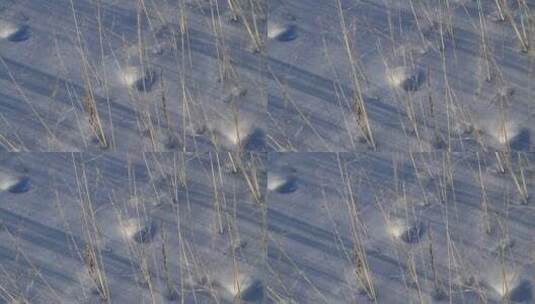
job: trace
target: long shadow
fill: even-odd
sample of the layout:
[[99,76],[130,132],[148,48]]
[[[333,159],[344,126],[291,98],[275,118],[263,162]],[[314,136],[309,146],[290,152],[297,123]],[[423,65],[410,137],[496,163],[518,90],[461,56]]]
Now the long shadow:
[[[101,41],[99,35],[85,35],[85,32],[95,33],[101,25],[103,33],[110,36],[104,38],[104,45],[102,46],[106,55],[110,54],[111,50],[115,50],[124,46],[124,41],[134,41],[138,38],[137,33],[138,20],[136,11],[108,3],[101,3],[99,12],[98,5],[86,0],[74,1],[74,9],[78,23],[80,29],[84,40],[85,46],[95,52],[95,54],[100,54]],[[76,41],[76,35],[74,17],[71,2],[67,0],[52,0],[48,1],[31,1],[31,5],[26,5],[26,9],[32,11],[37,15],[41,15],[46,11],[48,18],[53,17],[58,23],[64,25],[60,32],[65,30],[69,35],[66,37]],[[147,24],[146,18],[140,18],[142,28]],[[96,16],[100,16],[100,20],[97,20]]]
[[[0,260],[4,266],[9,267],[8,265],[15,267],[22,267],[29,270],[32,269],[32,265],[24,259],[20,257],[20,253],[17,252],[8,247],[0,246]],[[65,274],[64,272],[59,272],[53,269],[46,266],[46,264],[41,264],[35,265],[35,261],[31,261],[36,267],[45,277],[54,279],[61,282],[66,283],[77,283],[78,281],[74,278]]]
[[[30,80],[26,79],[17,79],[18,85],[32,93],[40,95],[46,98],[51,98],[55,93],[54,100],[62,103],[67,106],[71,107],[78,104],[72,100],[73,96],[69,96],[69,92],[73,91],[79,96],[83,96],[85,92],[84,88],[75,83],[36,69],[24,64],[16,62],[8,58],[4,58],[11,72],[17,77],[17,75],[32,75]],[[137,130],[135,125],[136,117],[136,113],[133,109],[119,103],[111,99],[110,104],[112,119],[114,126],[118,128]],[[95,100],[100,109],[108,109],[107,98],[95,95]],[[12,81],[8,74],[3,69],[0,73],[0,78],[10,82]],[[103,121],[107,121],[109,116],[106,110],[103,110],[101,117]],[[54,92],[53,84],[58,82],[63,89]]]
[[[282,263],[287,267],[280,269],[284,273],[279,273],[280,277],[285,278],[291,278],[290,275],[295,274],[300,275],[291,269],[297,267],[301,271],[313,278],[319,277],[327,281],[331,284],[335,284],[336,285],[345,283],[340,276],[333,275],[332,273],[324,271],[319,269],[313,265],[303,263],[302,261],[293,259],[291,261],[281,253],[279,253],[281,250],[272,244],[268,244],[268,248],[267,255],[268,259]],[[318,286],[317,284],[313,285],[324,294],[332,298],[338,297],[340,295],[333,293],[333,289],[331,289],[326,286]],[[312,279],[314,284],[315,279]],[[285,283],[284,278],[283,281],[282,283]]]
[[[27,145],[36,139],[31,135],[35,135],[35,132],[43,128],[42,124],[40,124],[30,112],[23,101],[17,98],[13,98],[12,96],[5,95],[0,92],[0,111],[8,121],[12,122],[10,118],[17,117],[17,122],[24,122],[25,127],[26,131],[16,130],[18,135],[22,137],[23,144]],[[6,136],[6,133],[9,134],[11,130],[2,131],[2,135]]]
[[[62,88],[68,88],[75,91],[79,96],[83,96],[85,89],[81,86],[75,83],[62,78],[31,67],[28,65],[14,61],[8,58],[4,58],[5,61],[11,73],[17,78],[17,75],[32,75],[32,82],[25,79],[16,79],[20,86],[36,94],[48,97],[52,96],[56,93],[55,99],[69,106],[72,106],[71,98],[66,91],[60,90],[59,92],[54,92],[54,90],[50,85],[58,82]],[[122,113],[120,115],[135,115],[135,111],[116,102],[110,101],[112,106],[112,110],[115,109]],[[107,99],[101,96],[95,95],[95,101],[99,104],[106,105]],[[12,81],[8,73],[4,71],[3,73],[0,73],[0,78],[10,82]]]
[[[29,242],[36,246],[38,246],[74,260],[79,260],[72,251],[74,243],[79,248],[85,248],[86,242],[82,240],[78,237],[50,227],[23,216],[19,215],[4,208],[0,208],[0,219],[9,231],[12,231],[15,237]],[[103,251],[102,254],[106,268],[115,274],[122,273],[126,270],[132,270],[132,267],[136,267],[136,263],[128,259],[118,256],[111,252]],[[124,280],[133,282],[133,278],[129,279],[125,276],[116,276]]]
[[[289,86],[306,94],[317,97],[326,102],[339,106],[338,99],[334,90],[335,86],[340,86],[346,95],[350,95],[351,89],[330,79],[316,75],[305,70],[271,57],[267,57],[267,65],[277,74],[284,75],[283,82]],[[272,79],[272,75],[270,71],[265,70],[263,65],[259,63],[258,55],[250,52],[236,45],[232,50],[235,58],[240,58],[234,63],[237,65],[253,72],[261,74],[265,78]],[[218,58],[217,52],[213,45],[213,37],[204,32],[190,29],[190,47],[196,52],[214,58]],[[386,117],[383,115],[395,115],[397,118],[398,109],[393,106],[379,100],[373,100],[368,103],[372,113],[377,116]]]

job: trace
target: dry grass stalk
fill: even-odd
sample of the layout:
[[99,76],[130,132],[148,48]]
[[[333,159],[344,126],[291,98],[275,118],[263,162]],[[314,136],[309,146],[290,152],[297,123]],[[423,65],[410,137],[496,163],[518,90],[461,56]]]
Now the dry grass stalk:
[[366,250],[364,246],[363,239],[365,232],[365,228],[358,215],[357,204],[356,198],[352,187],[352,183],[346,167],[342,163],[339,154],[337,154],[337,160],[341,178],[344,183],[346,197],[345,202],[350,222],[351,234],[353,243],[352,256],[355,263],[355,268],[354,273],[356,280],[371,301],[376,302],[377,300],[377,292],[374,284],[373,275],[368,262]]
[[109,291],[106,283],[103,276],[103,272],[100,266],[94,247],[88,243],[85,247],[83,256],[84,262],[90,278],[92,279],[95,284],[99,297],[104,301],[108,302],[110,298],[109,295]]
[[107,148],[108,144],[103,128],[98,111],[97,110],[96,103],[90,92],[88,92],[82,97],[82,102],[83,108],[88,118],[88,122],[90,126],[91,130],[93,134],[97,139],[102,149],[103,148]]
[[[227,0],[230,8],[232,12],[232,19],[236,21],[241,20],[253,44],[253,50],[256,52],[262,52],[264,48],[263,32],[259,28],[258,24],[260,20],[258,14],[262,14],[261,5],[262,1],[258,2],[253,0],[245,0],[245,5],[238,0]],[[249,7],[250,11],[250,19],[248,13],[247,15],[244,9],[245,6]]]
[[360,81],[357,63],[354,56],[348,29],[346,25],[345,19],[343,12],[341,1],[337,0],[338,13],[340,20],[340,24],[343,36],[345,50],[348,58],[351,69],[353,92],[353,109],[358,126],[368,143],[375,149],[376,145],[370,125]]

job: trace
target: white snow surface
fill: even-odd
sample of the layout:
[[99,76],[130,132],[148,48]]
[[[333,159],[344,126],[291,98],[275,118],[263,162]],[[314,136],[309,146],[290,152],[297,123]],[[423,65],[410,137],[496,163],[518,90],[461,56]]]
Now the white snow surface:
[[[29,303],[343,303],[535,303],[535,2],[531,0],[358,0],[0,0],[0,304]],[[524,37],[528,47],[524,50],[519,37]]]

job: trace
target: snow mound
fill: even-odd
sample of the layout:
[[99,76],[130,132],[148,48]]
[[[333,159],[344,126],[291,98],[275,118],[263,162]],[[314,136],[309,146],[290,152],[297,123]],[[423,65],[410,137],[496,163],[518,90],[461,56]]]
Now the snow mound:
[[397,218],[395,219],[388,220],[386,227],[387,233],[395,239],[400,240],[406,243],[410,244],[419,242],[422,236],[424,231],[424,227],[421,222],[415,221],[409,221],[402,219]]
[[11,23],[4,21],[0,21],[0,38],[3,39],[7,39],[12,35],[18,31],[18,27],[15,25]]
[[5,39],[12,42],[21,42],[27,40],[29,37],[29,27],[25,25],[19,25],[6,21],[0,21],[0,39]]
[[127,87],[135,89],[140,92],[150,92],[156,80],[156,75],[152,70],[134,66],[128,66],[121,69],[119,73],[119,77],[122,84]]
[[510,121],[503,123],[499,123],[493,126],[493,128],[490,133],[492,137],[496,139],[500,144],[507,144],[510,142],[520,134],[521,129],[519,125],[514,123]]
[[138,243],[149,243],[156,237],[157,227],[153,221],[146,219],[139,218],[135,217],[136,218],[132,218],[120,221],[118,229],[120,234],[124,239],[128,240],[132,240]]
[[11,193],[23,193],[28,191],[30,187],[30,182],[28,177],[20,177],[16,176],[6,173],[0,172],[0,192],[7,191]]
[[240,147],[246,150],[259,150],[263,149],[265,136],[263,130],[255,126],[251,120],[246,119],[242,119],[236,122],[226,122],[217,124],[211,127],[215,133],[220,135],[221,143],[224,147],[232,149],[233,148]]
[[507,297],[514,293],[517,288],[519,288],[522,282],[519,272],[509,269],[498,268],[493,270],[491,274],[488,276],[487,281],[488,286],[500,297],[503,298]]
[[294,176],[281,173],[269,172],[268,177],[267,186],[269,191],[272,191],[285,194],[287,193],[291,193],[296,191],[298,186],[297,183],[297,178]]
[[268,38],[284,42],[289,41],[295,40],[297,37],[297,28],[294,24],[283,25],[276,23],[272,22],[268,22]]
[[412,68],[405,66],[399,66],[394,68],[387,70],[386,75],[386,79],[390,86],[407,91],[414,91],[418,90],[423,82],[424,78],[424,73],[420,70],[416,68]]
[[524,303],[532,303],[533,297],[533,289],[532,282],[528,279],[530,276],[529,271],[527,272],[519,268],[508,265],[504,265],[498,262],[495,266],[490,268],[489,272],[485,275],[484,283],[493,293],[494,297],[503,301],[503,302]]
[[252,126],[247,122],[239,122],[236,124],[232,124],[226,127],[227,128],[222,128],[221,133],[232,145],[237,145],[243,142],[252,132]]
[[262,281],[254,275],[241,273],[236,276],[230,277],[222,282],[221,281],[221,285],[231,298],[230,300],[237,299],[241,299],[241,301],[249,303],[254,302],[261,302],[264,296],[264,289]]
[[530,133],[528,129],[522,127],[522,125],[513,121],[507,121],[503,122],[498,122],[489,124],[489,133],[494,140],[501,145],[508,145],[516,150],[522,150],[529,149],[530,141]]

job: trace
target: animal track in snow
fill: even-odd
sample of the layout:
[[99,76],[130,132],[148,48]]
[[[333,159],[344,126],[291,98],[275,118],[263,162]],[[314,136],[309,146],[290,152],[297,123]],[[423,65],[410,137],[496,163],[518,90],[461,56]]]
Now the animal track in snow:
[[237,124],[229,124],[226,128],[222,128],[221,133],[225,139],[233,145],[237,145],[244,142],[251,133],[253,129],[249,123],[243,122],[242,123],[238,122]]
[[264,297],[264,289],[262,281],[253,275],[240,273],[235,277],[231,277],[227,280],[220,283],[224,289],[230,295],[233,300],[238,298],[245,302],[261,302]]
[[30,181],[28,177],[19,177],[2,172],[0,172],[0,192],[6,191],[12,193],[22,193],[27,192],[30,188]]
[[122,84],[130,88],[133,88],[140,92],[151,92],[152,88],[156,81],[156,73],[150,69],[133,66],[129,66],[123,68],[120,72],[120,80]]
[[515,122],[511,121],[501,122],[497,122],[490,124],[488,128],[489,129],[489,133],[499,144],[504,145],[508,145],[512,148],[516,150],[523,150],[529,148],[530,142],[530,134],[529,130],[524,128],[519,124]]
[[271,172],[268,175],[268,179],[267,183],[269,191],[274,191],[279,193],[286,194],[291,193],[296,191],[298,187],[297,177],[291,174],[287,174]]
[[286,42],[291,41],[296,39],[298,35],[297,30],[297,26],[292,24],[284,25],[272,22],[268,22],[268,38],[283,42]]
[[213,132],[220,135],[221,142],[225,147],[232,148],[240,146],[246,150],[262,150],[264,146],[264,139],[265,135],[263,130],[255,126],[251,121],[244,119],[235,123],[224,122],[210,126]]
[[528,303],[533,299],[532,288],[532,284],[530,281],[523,278],[520,272],[504,265],[497,265],[486,278],[486,283],[496,294],[501,299],[507,299],[513,302],[524,303]]
[[422,223],[417,221],[408,221],[404,219],[393,219],[389,220],[386,226],[387,231],[394,239],[398,239],[408,244],[411,244],[419,242],[424,232],[424,227]]
[[21,42],[25,41],[29,39],[30,33],[29,26],[25,25],[19,25],[6,21],[0,21],[0,39],[5,39],[12,42]]
[[386,79],[391,86],[397,88],[401,89],[407,92],[413,91],[417,91],[423,83],[424,79],[424,72],[416,68],[412,68],[405,66],[399,66],[394,68],[387,70],[386,75]]
[[132,240],[138,243],[149,243],[155,238],[158,228],[155,222],[148,220],[141,219],[136,217],[120,221],[119,226],[119,230],[123,237],[128,240]]

